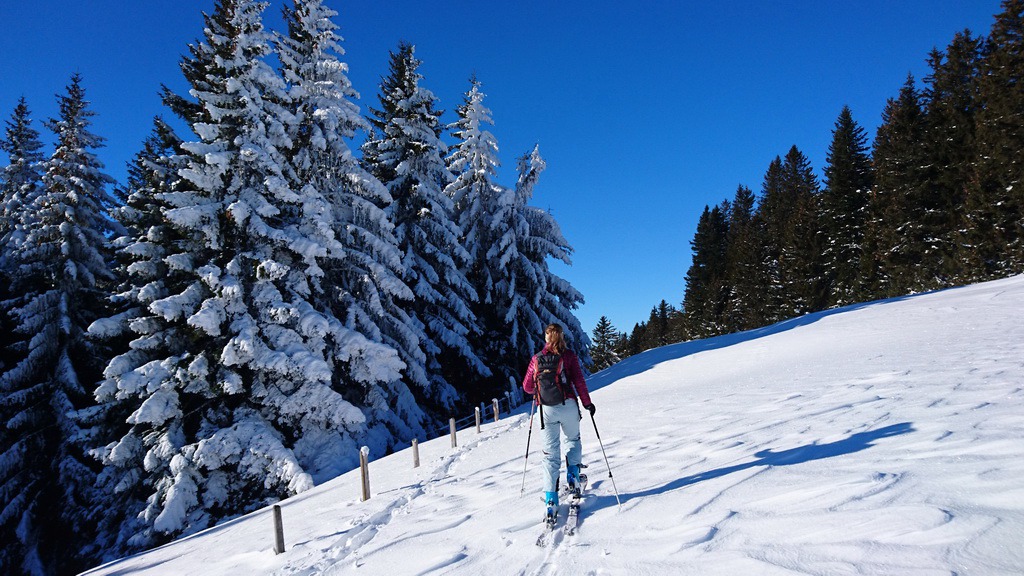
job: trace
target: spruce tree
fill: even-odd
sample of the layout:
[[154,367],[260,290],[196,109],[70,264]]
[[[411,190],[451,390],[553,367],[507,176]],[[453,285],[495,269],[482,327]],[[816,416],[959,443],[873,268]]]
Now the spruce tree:
[[650,348],[648,344],[647,331],[647,322],[641,322],[635,324],[627,339],[626,343],[627,357],[641,353]]
[[806,156],[793,145],[784,160],[781,174],[784,197],[791,202],[782,244],[781,276],[787,296],[786,301],[787,317],[796,316],[825,308],[825,287],[820,256],[822,242],[818,216],[819,192],[817,179]]
[[94,504],[100,521],[92,549],[98,561],[108,561],[132,553],[146,543],[146,524],[141,516],[146,507],[146,475],[139,472],[145,456],[144,445],[132,431],[133,412],[141,407],[132,399],[131,386],[119,387],[118,383],[127,380],[122,371],[129,367],[141,367],[130,378],[141,378],[143,370],[153,370],[170,350],[182,355],[191,335],[188,329],[175,325],[149,310],[150,305],[183,288],[188,282],[187,273],[168,265],[167,258],[184,239],[163,215],[172,206],[167,200],[180,181],[176,171],[184,166],[180,139],[169,125],[160,118],[155,118],[153,130],[128,168],[128,182],[117,193],[124,201],[111,215],[124,227],[124,232],[110,243],[116,252],[114,271],[117,283],[111,297],[113,315],[96,321],[89,327],[90,337],[121,353],[105,368],[106,379],[95,392],[100,405],[92,455],[105,465],[98,482],[106,498]]
[[777,156],[769,165],[764,178],[759,202],[755,215],[755,221],[759,223],[759,230],[763,237],[763,249],[759,266],[758,277],[764,280],[762,291],[762,313],[757,315],[761,317],[764,324],[771,324],[789,317],[786,292],[781,269],[782,251],[786,241],[789,216],[792,209],[792,200],[787,197],[782,185],[782,159]]
[[546,165],[536,148],[518,163],[519,175],[515,188],[504,187],[495,181],[498,164],[496,139],[483,125],[492,123],[479,82],[473,80],[462,105],[457,108],[458,119],[452,126],[458,142],[447,163],[455,179],[445,190],[453,200],[470,260],[467,275],[480,297],[474,311],[481,324],[482,356],[493,375],[484,391],[484,399],[501,392],[511,385],[517,386],[530,358],[543,344],[543,328],[550,323],[561,323],[569,341],[583,363],[588,363],[589,339],[572,312],[583,300],[583,296],[565,280],[552,273],[547,264],[548,256],[570,264],[571,249],[552,214],[528,205],[538,178]]
[[920,270],[923,256],[921,194],[923,155],[920,144],[924,136],[924,118],[919,95],[913,76],[908,76],[896,99],[888,100],[875,138],[872,156],[875,173],[875,186],[869,205],[869,243],[871,251],[864,260],[866,270],[862,270],[862,277],[875,297],[891,297],[925,289]]
[[784,161],[778,157],[771,163],[765,177],[761,199],[756,218],[763,223],[766,246],[762,277],[767,281],[765,299],[766,306],[765,321],[771,323],[819,309],[824,301],[820,254],[819,224],[817,215],[818,185],[808,160],[794,145],[787,154]]
[[764,299],[767,291],[768,280],[764,263],[766,256],[765,236],[762,219],[756,215],[754,194],[748,187],[740,185],[730,205],[726,252],[726,284],[729,288],[723,313],[722,323],[725,333],[746,330],[763,325],[765,321]]
[[[692,262],[686,276],[686,287],[683,306],[686,339],[699,339],[720,334],[723,330],[722,321],[728,295],[726,283],[727,267],[728,222],[726,214],[729,206],[717,206],[713,208],[705,206],[691,244]],[[663,300],[661,305],[653,310],[647,327],[655,333],[653,344],[658,346],[666,344],[667,324],[663,329],[662,322],[667,322],[666,304]]]
[[522,275],[513,281],[516,290],[527,305],[518,307],[519,320],[533,337],[522,340],[532,340],[534,351],[543,346],[543,329],[549,323],[558,323],[563,327],[566,338],[583,364],[589,363],[589,338],[572,312],[584,303],[584,296],[566,280],[553,273],[548,264],[549,257],[571,266],[572,248],[551,212],[528,205],[541,172],[547,167],[536,145],[531,152],[520,157],[517,165],[519,173],[515,190],[515,207],[526,224],[527,234],[517,239],[517,250],[522,260]]
[[620,335],[611,322],[606,316],[602,316],[599,320],[592,333],[590,355],[592,359],[592,371],[597,372],[614,365],[622,359],[618,348],[620,344]]
[[[435,109],[437,98],[422,85],[422,76],[418,71],[421,61],[415,57],[413,45],[402,43],[397,53],[392,53],[390,74],[381,81],[380,110],[373,110],[373,135],[362,147],[366,166],[387,188],[393,200],[386,211],[394,225],[403,265],[402,278],[414,292],[414,299],[406,304],[425,353],[419,370],[406,372],[417,377],[427,401],[447,413],[457,398],[456,387],[464,394],[473,390],[490,372],[477,355],[468,337],[480,330],[470,307],[476,299],[475,291],[464,275],[470,256],[461,244],[461,229],[455,220],[453,201],[443,190],[453,179],[444,162],[446,147],[441,138],[440,110]],[[417,360],[407,355],[402,357],[408,365]]]
[[[289,89],[288,107],[295,118],[290,134],[292,145],[287,154],[292,167],[293,187],[306,197],[304,221],[320,235],[328,253],[321,263],[324,273],[312,298],[321,303],[331,321],[330,345],[324,351],[334,369],[334,388],[347,400],[363,407],[369,418],[365,425],[367,437],[378,451],[426,434],[422,428],[430,423],[409,386],[421,391],[423,362],[420,338],[403,306],[415,296],[401,278],[403,268],[392,222],[384,208],[393,202],[388,190],[356,160],[346,141],[370,129],[353,100],[358,97],[346,75],[347,66],[338,59],[343,53],[333,18],[338,14],[318,0],[296,2],[293,9],[284,10],[289,36],[279,38],[277,51]],[[354,464],[348,447],[345,456],[328,465],[332,474],[349,469]],[[343,449],[339,444],[330,451]]]
[[482,397],[505,390],[510,381],[517,382],[521,377],[519,366],[522,360],[512,342],[513,334],[504,316],[510,305],[507,299],[496,287],[506,273],[497,255],[499,241],[503,231],[497,215],[505,214],[511,219],[515,192],[496,183],[498,162],[496,138],[484,127],[493,123],[490,110],[483,104],[484,96],[479,82],[474,81],[457,110],[458,119],[451,127],[458,143],[445,161],[455,179],[444,190],[452,198],[465,247],[470,257],[466,275],[479,297],[472,310],[480,323],[480,333],[476,336],[480,343],[479,354],[492,373],[492,377],[486,381],[481,392]]
[[867,204],[873,180],[870,155],[865,132],[855,121],[849,108],[844,106],[836,122],[824,169],[825,185],[821,198],[821,213],[823,236],[822,259],[824,278],[828,292],[826,307],[843,306],[857,301]]
[[663,299],[657,305],[652,308],[646,327],[644,336],[647,344],[647,348],[653,348],[665,346],[675,342],[672,336],[672,325],[678,313],[675,308]]
[[11,254],[11,289],[17,296],[10,310],[15,324],[17,363],[0,376],[0,409],[7,428],[0,451],[0,501],[5,502],[0,518],[5,534],[16,534],[16,539],[4,541],[4,568],[12,572],[39,573],[73,572],[83,568],[78,551],[96,523],[87,504],[94,501],[95,470],[85,452],[90,440],[86,411],[94,404],[88,386],[99,378],[103,353],[85,336],[88,325],[103,313],[105,284],[112,280],[106,236],[117,229],[106,212],[113,201],[105,188],[112,182],[93,152],[104,141],[90,131],[92,115],[79,74],[73,76],[65,94],[59,96],[59,117],[46,123],[58,140],[54,152],[42,166],[42,189],[26,207],[22,223],[31,223]]
[[[5,275],[9,267],[8,256],[20,243],[32,223],[23,222],[24,215],[30,212],[29,208],[42,188],[41,166],[44,159],[38,131],[32,127],[32,115],[23,96],[19,101],[6,125],[4,137],[0,142],[0,149],[8,154],[9,162],[0,172],[0,275]],[[3,282],[0,290],[6,290],[8,282]],[[7,293],[0,293],[0,299],[5,299]]]
[[1024,144],[1024,84],[1020,81],[1024,73],[1024,0],[1003,0],[1002,7],[990,31],[978,78],[978,97],[981,102],[976,115],[976,173],[968,192],[967,205],[970,257],[982,271],[974,279],[1024,272],[1024,168],[1020,159]]
[[9,307],[13,305],[10,272],[13,266],[12,255],[34,224],[24,218],[32,214],[30,207],[42,189],[41,166],[44,158],[38,132],[32,126],[31,113],[24,98],[21,98],[7,123],[4,138],[0,140],[0,149],[8,154],[9,162],[0,172],[0,371],[6,370],[9,363],[7,348],[14,343],[14,323],[9,313]]
[[975,116],[978,106],[977,85],[982,41],[964,30],[956,34],[946,51],[933,50],[927,60],[932,71],[925,79],[926,87],[923,93],[925,120],[923,145],[926,159],[923,172],[922,227],[924,249],[922,279],[926,288],[939,288],[953,285],[966,275],[963,247],[971,242],[963,230],[965,224],[964,213],[966,194],[974,173],[975,149]]
[[[128,324],[136,334],[131,347],[147,354],[124,353],[109,364],[96,396],[117,404],[111,412],[129,412],[127,433],[101,448],[105,464],[137,477],[133,495],[144,502],[137,522],[124,525],[120,538],[129,549],[150,546],[302,491],[355,465],[360,443],[382,454],[399,435],[421,434],[424,415],[401,380],[404,365],[375,322],[384,312],[381,297],[402,286],[388,271],[397,269],[397,251],[373,232],[391,232],[381,211],[353,190],[388,198],[385,190],[356,168],[349,155],[338,153],[344,133],[304,133],[321,147],[305,165],[294,147],[304,118],[293,105],[297,94],[267,65],[271,41],[262,24],[263,4],[246,0],[220,0],[206,20],[204,40],[193,45],[182,67],[193,86],[194,105],[175,107],[196,137],[180,145],[183,155],[160,162],[168,167],[185,162],[170,190],[157,195],[161,219],[171,230],[164,245],[168,282],[139,292],[139,301],[155,318]],[[316,119],[341,131],[349,127],[338,110],[324,107]],[[300,178],[299,167],[326,179]],[[391,260],[367,251],[390,250]],[[348,233],[352,252],[338,237]]]

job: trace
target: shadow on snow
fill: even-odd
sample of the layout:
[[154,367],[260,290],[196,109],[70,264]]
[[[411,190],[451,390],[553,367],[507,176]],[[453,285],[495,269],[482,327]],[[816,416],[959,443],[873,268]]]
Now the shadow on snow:
[[[661,486],[639,492],[623,494],[621,498],[623,503],[636,499],[665,493],[737,472],[760,466],[784,466],[805,463],[811,461],[856,453],[873,446],[875,441],[885,438],[915,432],[911,423],[899,423],[875,430],[857,433],[839,441],[823,444],[811,444],[777,452],[770,450],[764,450],[754,454],[756,459],[745,463],[716,469],[680,478]],[[615,506],[614,497],[602,497],[598,507]]]

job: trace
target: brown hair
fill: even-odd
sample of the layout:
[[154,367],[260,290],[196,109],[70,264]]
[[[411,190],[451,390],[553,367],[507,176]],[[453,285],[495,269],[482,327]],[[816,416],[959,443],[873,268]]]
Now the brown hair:
[[548,349],[557,354],[562,354],[567,348],[562,327],[558,324],[552,324],[548,325],[545,329],[545,340],[548,345]]

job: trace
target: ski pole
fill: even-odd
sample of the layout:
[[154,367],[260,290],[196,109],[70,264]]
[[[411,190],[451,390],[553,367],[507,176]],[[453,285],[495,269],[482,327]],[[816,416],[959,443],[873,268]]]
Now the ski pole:
[[534,402],[531,408],[531,414],[528,430],[528,439],[525,457],[524,458],[524,469],[521,493],[521,498],[525,491],[525,484],[530,442],[532,435],[532,427],[534,414],[538,403]]
[[617,488],[603,444],[596,423],[593,413],[590,413],[595,432],[599,442],[609,474],[609,478],[611,479],[617,502],[621,511],[621,502]]

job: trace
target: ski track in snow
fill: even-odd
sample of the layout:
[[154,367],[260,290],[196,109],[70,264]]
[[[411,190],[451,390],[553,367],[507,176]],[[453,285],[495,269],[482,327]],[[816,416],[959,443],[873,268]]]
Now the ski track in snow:
[[288,552],[275,556],[269,511],[263,510],[144,554],[101,567],[90,574],[398,575],[485,574],[491,575],[832,574],[980,575],[1024,573],[1024,442],[1024,280],[1023,276],[969,287],[868,304],[812,315],[755,331],[648,351],[590,378],[601,433],[622,502],[620,510],[589,416],[581,424],[589,485],[576,536],[557,535],[546,548],[534,545],[542,527],[539,418],[534,420],[525,495],[520,497],[529,414],[522,411],[482,430],[460,430],[458,449],[443,438],[420,444],[422,467],[414,470],[408,450],[370,462],[372,499],[360,503],[358,470],[282,502]]

